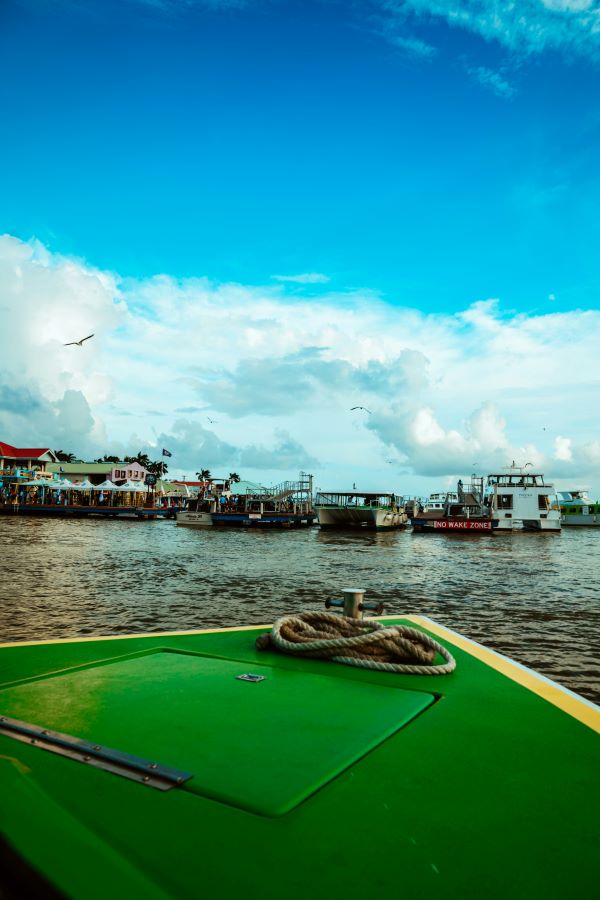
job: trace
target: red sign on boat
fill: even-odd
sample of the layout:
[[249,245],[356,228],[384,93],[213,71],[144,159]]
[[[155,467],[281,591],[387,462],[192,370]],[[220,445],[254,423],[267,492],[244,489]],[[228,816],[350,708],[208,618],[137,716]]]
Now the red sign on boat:
[[491,530],[491,520],[477,521],[479,520],[457,520],[441,519],[433,521],[434,528],[438,529],[457,530]]

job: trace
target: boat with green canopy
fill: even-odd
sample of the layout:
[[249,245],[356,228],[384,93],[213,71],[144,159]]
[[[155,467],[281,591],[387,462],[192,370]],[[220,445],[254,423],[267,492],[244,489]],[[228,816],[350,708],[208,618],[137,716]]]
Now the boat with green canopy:
[[600,710],[591,703],[514,662],[426,618],[409,615],[360,620],[367,605],[360,590],[344,591],[344,611],[287,616],[270,626],[7,644],[0,647],[0,895],[76,898],[254,898],[282,900],[382,897],[517,898],[592,896],[598,879],[597,828]]

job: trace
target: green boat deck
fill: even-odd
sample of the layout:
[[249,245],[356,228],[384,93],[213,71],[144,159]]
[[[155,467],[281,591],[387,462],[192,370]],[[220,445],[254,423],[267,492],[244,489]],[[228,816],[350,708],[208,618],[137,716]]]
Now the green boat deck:
[[[452,676],[399,676],[255,650],[254,641],[263,628],[0,646],[0,715],[72,736],[192,774],[183,784],[164,791],[0,734],[0,831],[4,838],[0,869],[6,874],[20,858],[64,896],[89,900],[108,897],[189,898],[201,896],[290,900],[402,896],[414,900],[444,895],[452,898],[561,897],[593,892],[598,876],[598,791],[600,710],[521,668],[425,620],[392,619],[422,628],[441,640],[458,659]],[[245,672],[265,676],[257,684],[237,678]]]

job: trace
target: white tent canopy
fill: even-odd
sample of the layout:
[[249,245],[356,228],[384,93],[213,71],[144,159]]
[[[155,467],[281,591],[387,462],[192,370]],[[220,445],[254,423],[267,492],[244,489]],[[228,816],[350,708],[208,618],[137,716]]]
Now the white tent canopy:
[[118,486],[108,479],[103,482],[99,484],[94,486],[94,490],[99,491],[111,491],[118,490]]
[[57,489],[61,486],[57,481],[53,481],[46,479],[36,479],[29,481],[23,482],[18,485],[20,487],[48,487],[52,488]]
[[127,481],[122,485],[118,486],[114,489],[125,492],[146,492],[147,488],[142,484],[138,482]]
[[88,491],[96,488],[87,478],[83,482],[77,483],[70,483],[68,490],[69,489],[80,491]]

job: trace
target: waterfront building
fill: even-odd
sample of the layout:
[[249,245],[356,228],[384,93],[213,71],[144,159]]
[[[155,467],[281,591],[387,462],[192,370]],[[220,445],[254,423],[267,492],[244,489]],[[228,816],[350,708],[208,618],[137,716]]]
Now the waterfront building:
[[57,462],[57,455],[49,448],[18,448],[5,442],[0,441],[0,477],[31,477],[37,472],[47,471],[47,466]]
[[53,462],[48,464],[47,471],[51,473],[56,474],[73,482],[78,482],[88,480],[94,485],[98,485],[107,480],[117,484],[128,482],[143,484],[149,471],[137,462],[94,462],[76,461],[71,463],[61,462]]

